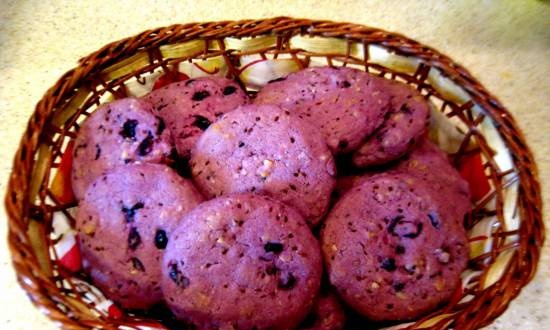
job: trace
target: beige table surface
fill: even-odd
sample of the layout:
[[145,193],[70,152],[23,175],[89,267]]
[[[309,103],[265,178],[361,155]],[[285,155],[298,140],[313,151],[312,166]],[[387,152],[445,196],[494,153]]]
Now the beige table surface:
[[[73,67],[78,59],[108,43],[150,28],[185,22],[269,17],[282,15],[354,22],[399,32],[438,49],[464,65],[491,91],[495,94],[512,113],[523,130],[538,162],[545,204],[545,215],[550,211],[550,185],[545,184],[550,178],[550,2],[537,0],[478,1],[255,1],[112,1],[22,1],[0,0],[0,186],[2,205],[13,154],[35,104],[46,90],[66,71]],[[550,329],[550,248],[546,243],[537,276],[512,303],[506,313],[490,325],[488,329]],[[6,245],[6,218],[2,209],[0,216],[0,329],[57,329],[55,325],[34,308],[16,282]]]

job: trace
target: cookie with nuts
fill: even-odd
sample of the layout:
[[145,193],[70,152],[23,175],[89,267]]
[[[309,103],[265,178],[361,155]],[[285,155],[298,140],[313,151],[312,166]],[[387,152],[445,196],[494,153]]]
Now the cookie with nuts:
[[322,270],[322,263],[319,245],[301,215],[292,208],[270,197],[253,194],[239,194],[220,197],[203,203],[186,215],[169,239],[162,265],[162,287],[167,304],[178,318],[194,325],[200,329],[293,329],[302,321],[312,306],[320,286]]
[[347,304],[371,320],[413,320],[450,298],[460,280],[460,274],[466,266],[468,255],[467,237],[463,226],[459,225],[453,214],[434,199],[434,193],[425,182],[412,175],[400,173],[387,173],[372,176],[345,193],[328,215],[321,233],[322,250],[330,281]]
[[333,157],[319,132],[316,128],[285,109],[270,105],[247,105],[226,114],[208,128],[200,138],[192,152],[190,164],[194,181],[205,196],[210,198],[227,194],[247,192],[266,194],[290,205],[297,209],[311,226],[318,224],[328,209],[331,193],[334,187],[336,171]]

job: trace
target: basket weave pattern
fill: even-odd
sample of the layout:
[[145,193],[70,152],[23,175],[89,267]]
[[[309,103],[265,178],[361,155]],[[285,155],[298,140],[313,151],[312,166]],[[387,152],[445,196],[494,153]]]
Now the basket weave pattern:
[[[481,251],[470,259],[468,281],[447,306],[410,325],[411,328],[440,328],[475,329],[490,323],[505,310],[509,303],[534,275],[544,237],[544,231],[541,214],[541,196],[533,157],[509,112],[462,67],[438,52],[401,35],[355,24],[287,18],[183,24],[146,31],[136,36],[112,43],[80,60],[76,68],[68,72],[48,91],[37,105],[16,153],[5,202],[9,220],[9,245],[19,282],[37,307],[66,329],[98,328],[115,329],[122,325],[134,330],[144,319],[130,316],[120,319],[114,319],[97,311],[94,304],[83,299],[83,293],[92,289],[56,265],[57,255],[52,247],[56,240],[51,237],[53,213],[61,212],[71,220],[69,210],[75,203],[62,204],[52,196],[49,186],[68,141],[74,138],[79,125],[100,103],[129,95],[128,85],[143,84],[155,73],[174,69],[195,60],[206,64],[211,60],[223,63],[227,76],[237,81],[252,94],[264,81],[253,74],[247,75],[247,69],[256,62],[273,63],[274,79],[280,66],[299,69],[312,65],[353,66],[384,77],[404,81],[417,88],[436,105],[438,111],[458,127],[462,141],[455,155],[456,159],[470,150],[473,144],[482,155],[485,171],[492,188],[490,193],[477,203],[468,225],[474,231],[484,223],[489,233],[481,239]],[[162,328],[154,319],[146,323]],[[510,158],[510,167],[504,166],[506,157]]]

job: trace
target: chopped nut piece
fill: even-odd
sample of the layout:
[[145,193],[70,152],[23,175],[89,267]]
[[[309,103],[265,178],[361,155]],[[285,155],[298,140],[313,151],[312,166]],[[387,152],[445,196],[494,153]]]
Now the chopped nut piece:
[[96,225],[93,223],[88,223],[83,227],[83,231],[86,235],[90,235],[94,233],[96,228]]
[[434,286],[437,291],[443,291],[445,287],[445,282],[443,278],[440,277],[434,281]]
[[437,259],[440,263],[447,264],[450,260],[450,254],[447,252],[441,249],[436,249],[434,253],[435,254]]

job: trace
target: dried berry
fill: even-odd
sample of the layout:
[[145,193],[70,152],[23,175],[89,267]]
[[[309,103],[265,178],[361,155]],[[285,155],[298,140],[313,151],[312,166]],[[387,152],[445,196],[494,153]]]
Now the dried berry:
[[139,144],[138,149],[138,154],[141,156],[145,156],[149,154],[152,150],[153,144],[153,137],[151,133],[152,132],[148,132],[148,136]]
[[136,227],[131,227],[128,237],[128,247],[132,250],[136,250],[137,248],[141,243],[141,238],[139,232],[138,232]]
[[161,135],[165,129],[166,127],[164,120],[160,117],[156,116],[158,117],[156,117],[158,121],[156,135]]
[[431,224],[434,228],[439,229],[441,225],[440,219],[437,213],[435,212],[430,212],[428,215]]
[[288,272],[285,272],[280,275],[278,283],[278,288],[286,290],[291,289],[295,286],[296,282],[296,279],[292,273]]
[[95,145],[96,149],[95,160],[98,160],[101,154],[101,149],[99,145],[100,144],[97,144]]
[[165,249],[167,245],[168,241],[168,239],[165,231],[160,229],[158,229],[155,234],[154,242],[157,249]]
[[267,242],[264,246],[265,253],[266,252],[272,252],[277,254],[282,252],[284,248],[284,246],[282,243],[276,242]]
[[141,261],[137,258],[135,257],[133,257],[131,258],[132,266],[135,270],[137,270],[141,272],[145,272],[145,270],[144,266]]
[[397,245],[395,249],[396,254],[404,254],[406,250],[405,251],[405,247],[401,245]]
[[339,83],[339,87],[344,88],[349,88],[351,85],[349,81],[343,81]]
[[185,289],[186,288],[190,285],[190,283],[189,279],[180,272],[177,265],[177,262],[171,262],[169,265],[170,269],[169,276],[172,281],[178,286]]
[[125,219],[126,222],[129,223],[133,222],[135,219],[135,211],[140,209],[144,207],[144,204],[141,202],[135,203],[132,207],[128,208],[124,206],[122,207],[121,211],[124,213]]
[[208,119],[204,117],[199,115],[195,115],[195,120],[193,124],[195,126],[204,131],[205,130],[209,127],[211,123]]
[[392,284],[392,288],[397,292],[402,291],[404,289],[405,285],[405,283],[401,282],[395,282]]
[[138,121],[134,119],[128,119],[123,125],[123,127],[119,133],[123,138],[131,139],[135,139],[135,130],[138,124]]
[[380,267],[385,270],[391,272],[396,270],[395,259],[391,258],[384,258],[381,263]]
[[394,232],[395,228],[400,221],[404,219],[404,216],[400,215],[398,215],[390,220],[388,224],[387,230],[394,236],[396,236]]
[[408,238],[415,238],[421,234],[424,225],[420,222],[416,224],[410,221],[406,220],[404,216],[399,215],[389,221],[387,229],[391,234],[393,236],[403,237]]
[[205,91],[198,91],[193,94],[192,99],[194,101],[201,101],[206,98],[210,96],[210,94],[208,91],[204,90]]
[[416,231],[412,231],[407,233],[401,236],[403,237],[410,238],[414,238],[418,237],[421,233],[423,228],[423,224],[421,223],[417,223],[416,226]]
[[234,93],[235,93],[236,89],[236,87],[230,85],[230,86],[225,87],[223,91],[223,95],[230,95]]

